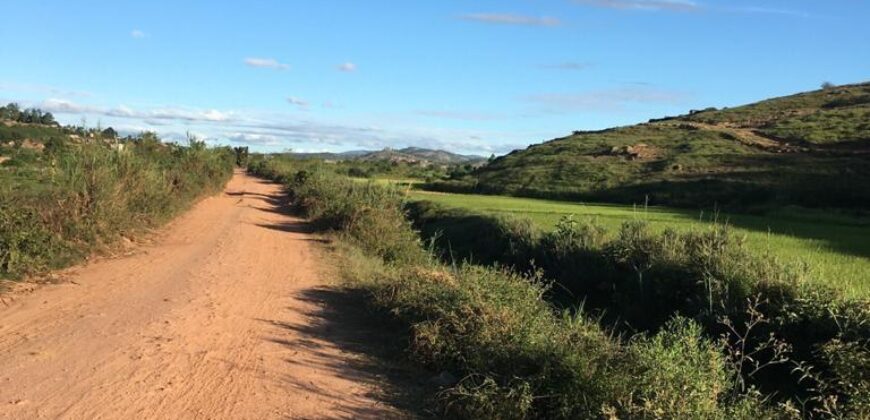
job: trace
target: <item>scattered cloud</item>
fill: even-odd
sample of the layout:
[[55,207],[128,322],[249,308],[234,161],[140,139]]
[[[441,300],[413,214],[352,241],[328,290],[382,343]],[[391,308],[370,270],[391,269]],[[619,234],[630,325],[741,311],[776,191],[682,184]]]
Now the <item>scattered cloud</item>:
[[310,106],[309,102],[301,98],[291,96],[287,98],[287,101],[291,104],[296,106],[300,108],[306,109]]
[[575,3],[605,8],[624,10],[670,11],[679,11],[683,12],[700,10],[701,6],[696,2],[688,0],[574,0]]
[[416,112],[417,115],[428,117],[459,120],[470,121],[485,121],[496,120],[502,118],[501,116],[495,114],[481,113],[476,112],[454,111],[432,110],[421,110]]
[[593,66],[592,64],[583,62],[561,62],[563,63],[552,64],[548,64],[540,66],[541,68],[548,69],[557,70],[578,71],[585,70]]
[[357,65],[354,63],[350,62],[347,62],[343,63],[338,66],[338,70],[344,72],[355,72],[357,69]]
[[228,140],[237,143],[256,146],[265,146],[270,147],[281,146],[284,144],[280,136],[265,134],[260,134],[239,132],[237,133],[229,133],[227,136]]
[[726,10],[728,10],[740,13],[757,14],[766,14],[787,16],[807,18],[811,16],[810,14],[802,11],[761,7],[755,7],[750,6],[746,7],[735,7]]
[[93,93],[85,91],[73,90],[58,88],[50,86],[37,84],[28,84],[6,83],[0,82],[0,91],[38,93],[54,96],[52,97],[94,97]]
[[753,6],[726,6],[720,7],[710,6],[691,0],[573,0],[574,3],[597,7],[624,10],[689,12],[705,10],[714,12],[777,15],[797,17],[810,17],[810,14],[802,11],[795,10]]
[[473,21],[493,24],[516,25],[552,27],[559,26],[563,23],[558,18],[548,17],[538,17],[523,15],[500,13],[476,13],[461,15],[459,18],[463,20]]
[[551,111],[577,110],[597,112],[609,112],[620,111],[630,106],[640,104],[669,104],[674,105],[683,103],[688,99],[688,95],[682,92],[640,87],[625,87],[571,94],[559,93],[554,93],[530,95],[521,99],[527,102],[537,104]]
[[71,101],[64,99],[50,98],[43,101],[38,107],[44,110],[55,113],[69,113],[74,114],[89,113],[97,111],[99,110],[93,107],[77,104]]
[[291,67],[287,64],[282,63],[272,58],[244,58],[244,63],[250,67],[261,68],[266,68],[280,70],[286,70]]
[[147,120],[165,120],[181,122],[227,122],[235,120],[232,114],[212,109],[202,110],[194,110],[182,108],[159,108],[147,110],[134,110],[124,105],[113,108],[108,108],[79,104],[65,99],[49,98],[39,104],[39,108],[55,113],[64,114],[85,114],[121,118],[127,118]]
[[173,120],[200,121],[219,122],[229,121],[233,120],[233,116],[229,113],[224,112],[212,109],[208,110],[198,110],[192,111],[181,109],[166,109],[164,110],[160,110],[151,113],[151,117],[159,119],[162,118]]
[[[312,120],[285,112],[273,113],[233,110],[199,109],[179,106],[149,107],[138,108],[126,105],[105,106],[82,103],[60,98],[51,98],[38,102],[22,102],[23,106],[36,106],[56,114],[60,122],[76,124],[85,118],[89,121],[101,121],[103,126],[111,126],[125,135],[148,130],[154,131],[167,141],[184,141],[187,132],[194,133],[211,144],[248,145],[260,151],[277,151],[291,148],[295,150],[324,151],[394,148],[413,146],[439,148],[464,153],[488,154],[509,151],[508,145],[535,138],[546,138],[546,134],[512,130],[496,131],[435,126],[429,127],[416,125],[406,126],[389,121],[382,124],[360,123],[340,123]],[[477,120],[495,118],[499,116],[484,114],[434,111],[429,113],[433,116]],[[291,102],[296,104],[309,102],[297,99]],[[499,144],[494,144],[493,139],[498,139]]]
[[649,82],[643,81],[630,81],[626,82],[623,82],[628,85],[643,86],[651,86],[654,84]]
[[148,35],[147,33],[141,30],[137,29],[133,29],[130,33],[130,36],[135,39],[142,39],[147,37]]

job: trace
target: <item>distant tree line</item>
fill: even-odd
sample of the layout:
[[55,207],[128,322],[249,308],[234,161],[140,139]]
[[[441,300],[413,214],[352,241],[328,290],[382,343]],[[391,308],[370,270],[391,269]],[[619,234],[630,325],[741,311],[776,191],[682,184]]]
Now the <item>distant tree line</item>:
[[17,103],[10,103],[0,108],[0,120],[6,120],[24,123],[48,125],[58,125],[52,113],[43,111],[37,108],[32,108],[22,109]]

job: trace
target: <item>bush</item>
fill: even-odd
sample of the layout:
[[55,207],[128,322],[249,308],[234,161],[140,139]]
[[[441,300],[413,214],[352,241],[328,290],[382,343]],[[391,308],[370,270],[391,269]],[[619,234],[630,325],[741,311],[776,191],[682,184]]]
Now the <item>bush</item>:
[[[836,342],[842,342],[858,353],[849,360],[864,360],[859,356],[869,354],[866,337],[870,337],[870,305],[865,301],[847,301],[832,290],[806,286],[806,267],[782,265],[769,255],[755,255],[724,225],[714,226],[708,230],[684,233],[669,231],[654,233],[643,221],[626,222],[619,231],[609,234],[592,220],[563,219],[553,232],[542,233],[534,230],[502,228],[506,226],[528,226],[528,221],[476,214],[426,203],[412,203],[409,214],[425,237],[435,238],[435,243],[448,258],[510,267],[521,272],[539,271],[555,285],[546,295],[551,302],[570,308],[582,302],[587,310],[599,311],[605,324],[626,332],[667,330],[674,315],[692,318],[701,325],[705,336],[715,338],[726,332],[722,323],[725,318],[741,325],[747,322],[756,302],[765,319],[746,339],[750,347],[765,344],[771,337],[789,349],[788,362],[772,364],[759,372],[744,371],[749,382],[780,398],[802,400],[807,412],[825,411],[833,397],[839,410],[856,410],[864,400],[854,377],[845,374],[823,349]],[[775,357],[769,350],[758,354],[763,364]],[[804,376],[806,366],[813,374]]]
[[[401,196],[389,189],[370,184],[359,184],[320,173],[280,169],[269,163],[255,163],[249,170],[288,182],[298,205],[320,226],[338,231],[355,246],[345,261],[351,271],[346,274],[371,291],[374,304],[398,318],[410,328],[410,351],[414,359],[434,370],[451,372],[459,379],[456,385],[444,389],[437,400],[440,413],[446,417],[473,418],[597,418],[606,417],[646,418],[679,417],[708,418],[772,418],[783,413],[735,387],[738,373],[724,355],[722,345],[704,337],[697,322],[678,318],[659,334],[641,335],[625,340],[605,329],[581,310],[559,312],[544,299],[550,286],[538,276],[519,275],[507,269],[464,264],[443,266],[427,256],[401,211]],[[497,222],[490,231],[502,238],[514,238],[500,249],[516,258],[527,258],[544,241],[567,255],[575,251],[570,244],[581,244],[589,250],[607,246],[597,228],[566,223],[560,235],[545,239],[526,222]],[[649,244],[642,229],[625,233],[626,261],[648,261],[657,245]]]
[[20,153],[11,161],[18,171],[10,180],[11,188],[0,189],[0,242],[0,276],[16,277],[66,265],[125,234],[161,223],[185,208],[197,198],[220,190],[232,174],[232,153],[223,149],[207,149],[201,144],[193,144],[189,147],[165,146],[155,150],[146,150],[132,143],[123,153],[98,144],[67,144],[58,139],[42,153],[31,151],[26,156]]
[[364,249],[390,262],[403,263],[418,262],[427,258],[420,245],[420,239],[409,227],[410,223],[405,218],[402,193],[395,189],[378,186],[373,183],[360,183],[319,172],[298,171],[292,174],[279,175],[266,163],[259,163],[249,168],[253,173],[263,176],[270,176],[290,183],[296,203],[316,225],[342,232]]

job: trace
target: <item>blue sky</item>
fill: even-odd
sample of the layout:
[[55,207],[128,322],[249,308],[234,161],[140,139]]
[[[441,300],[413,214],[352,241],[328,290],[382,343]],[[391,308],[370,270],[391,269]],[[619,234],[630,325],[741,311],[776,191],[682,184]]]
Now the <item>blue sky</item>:
[[0,46],[0,102],[15,101],[53,111],[62,123],[112,126],[123,132],[155,131],[169,139],[181,139],[187,131],[216,144],[248,145],[257,150],[337,151],[414,145],[480,154],[501,153],[580,130],[624,125],[707,106],[730,106],[817,88],[821,82],[848,83],[870,80],[870,1],[858,0],[692,0],[605,0],[397,1],[393,0],[301,1],[34,1],[4,2]]

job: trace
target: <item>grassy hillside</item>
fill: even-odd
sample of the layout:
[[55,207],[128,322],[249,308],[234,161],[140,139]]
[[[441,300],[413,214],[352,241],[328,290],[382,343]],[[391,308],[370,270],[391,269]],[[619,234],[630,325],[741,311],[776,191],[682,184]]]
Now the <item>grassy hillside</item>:
[[427,165],[455,165],[485,162],[485,157],[470,155],[463,155],[441,150],[412,147],[399,149],[386,148],[382,150],[372,151],[361,150],[338,153],[290,153],[285,156],[302,159],[317,159],[337,161],[355,161],[376,162],[383,161],[388,162]]
[[867,151],[870,138],[870,83],[827,88],[816,91],[763,101],[755,104],[717,111],[696,113],[684,118],[693,121],[755,130],[765,136],[805,145],[852,144]]
[[386,149],[379,151],[373,152],[360,156],[359,159],[371,161],[374,160],[384,160],[396,162],[413,162],[425,164],[447,165],[454,164],[460,164],[478,162],[483,162],[485,158],[478,156],[462,155],[442,150],[438,150],[413,147],[408,147],[401,149]]
[[687,115],[656,120],[637,125],[592,132],[579,132],[503,156],[466,178],[430,184],[430,188],[445,191],[458,191],[635,203],[668,204],[697,207],[717,204],[728,207],[747,207],[780,204],[827,207],[863,207],[870,202],[870,83],[819,90],[730,109],[697,111]]

